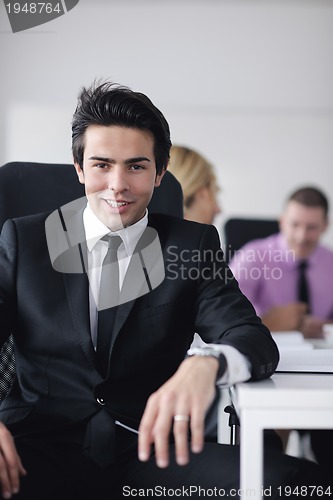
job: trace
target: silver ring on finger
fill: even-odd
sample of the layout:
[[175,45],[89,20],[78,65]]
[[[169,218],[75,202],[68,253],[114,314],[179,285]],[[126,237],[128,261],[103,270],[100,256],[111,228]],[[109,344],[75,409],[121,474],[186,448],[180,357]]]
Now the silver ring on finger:
[[190,418],[188,415],[178,415],[180,414],[173,416],[174,421],[182,421],[189,422]]

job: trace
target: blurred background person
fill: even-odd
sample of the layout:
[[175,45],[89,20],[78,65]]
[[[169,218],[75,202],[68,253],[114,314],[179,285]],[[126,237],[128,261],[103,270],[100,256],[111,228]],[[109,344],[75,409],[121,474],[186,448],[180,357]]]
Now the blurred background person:
[[321,190],[311,186],[299,188],[289,196],[280,219],[280,232],[266,238],[252,241],[236,252],[230,264],[230,268],[238,281],[241,289],[253,304],[258,314],[271,331],[299,330],[308,338],[319,338],[323,336],[323,324],[333,322],[333,251],[321,244],[321,239],[328,226],[329,201]]
[[214,171],[214,168],[210,162],[200,154],[194,150],[184,146],[179,145],[175,145],[171,147],[169,170],[178,180],[182,187],[184,198],[184,217],[185,219],[208,224],[212,224],[216,215],[221,212],[217,197],[219,189]]

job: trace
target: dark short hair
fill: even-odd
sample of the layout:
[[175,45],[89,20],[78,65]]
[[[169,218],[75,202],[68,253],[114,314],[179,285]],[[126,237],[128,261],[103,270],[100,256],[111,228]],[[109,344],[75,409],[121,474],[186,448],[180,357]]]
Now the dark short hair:
[[321,207],[324,211],[325,217],[327,217],[329,209],[329,204],[328,199],[322,191],[317,188],[311,186],[307,186],[298,189],[292,193],[289,197],[287,201],[295,201],[305,206],[310,207]]
[[169,125],[164,116],[148,97],[142,93],[133,91],[129,88],[112,82],[105,82],[98,85],[94,84],[89,88],[83,88],[79,96],[78,104],[72,119],[72,150],[74,161],[83,168],[84,143],[85,131],[91,125],[114,126],[120,126],[148,131],[154,136],[154,151],[157,175],[161,173],[168,166],[171,145]]

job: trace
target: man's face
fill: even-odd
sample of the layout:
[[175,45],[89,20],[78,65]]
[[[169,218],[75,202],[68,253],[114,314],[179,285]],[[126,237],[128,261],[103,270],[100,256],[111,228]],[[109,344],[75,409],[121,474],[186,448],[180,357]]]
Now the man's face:
[[327,219],[325,216],[324,210],[320,207],[308,207],[295,201],[290,201],[287,205],[280,221],[280,227],[282,232],[286,238],[290,249],[294,251],[297,259],[305,259],[309,257],[318,244],[321,236],[327,227]]
[[95,215],[109,228],[114,231],[132,225],[143,217],[147,206],[151,198],[155,186],[159,186],[163,175],[156,175],[156,168],[154,152],[154,137],[148,132],[131,128],[116,126],[110,126],[90,125],[85,132],[84,148],[83,171],[77,163],[75,166],[79,180],[85,187],[85,191],[91,208]]

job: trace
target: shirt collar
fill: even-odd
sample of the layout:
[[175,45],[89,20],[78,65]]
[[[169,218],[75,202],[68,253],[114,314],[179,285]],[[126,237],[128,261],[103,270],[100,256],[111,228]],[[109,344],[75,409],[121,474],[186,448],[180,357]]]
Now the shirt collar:
[[124,244],[127,255],[129,256],[133,254],[136,246],[148,223],[148,212],[147,208],[144,217],[132,225],[114,232],[111,232],[109,228],[103,224],[93,212],[88,202],[83,214],[83,220],[85,231],[88,250],[91,252],[100,239],[107,234],[111,233],[120,236]]

